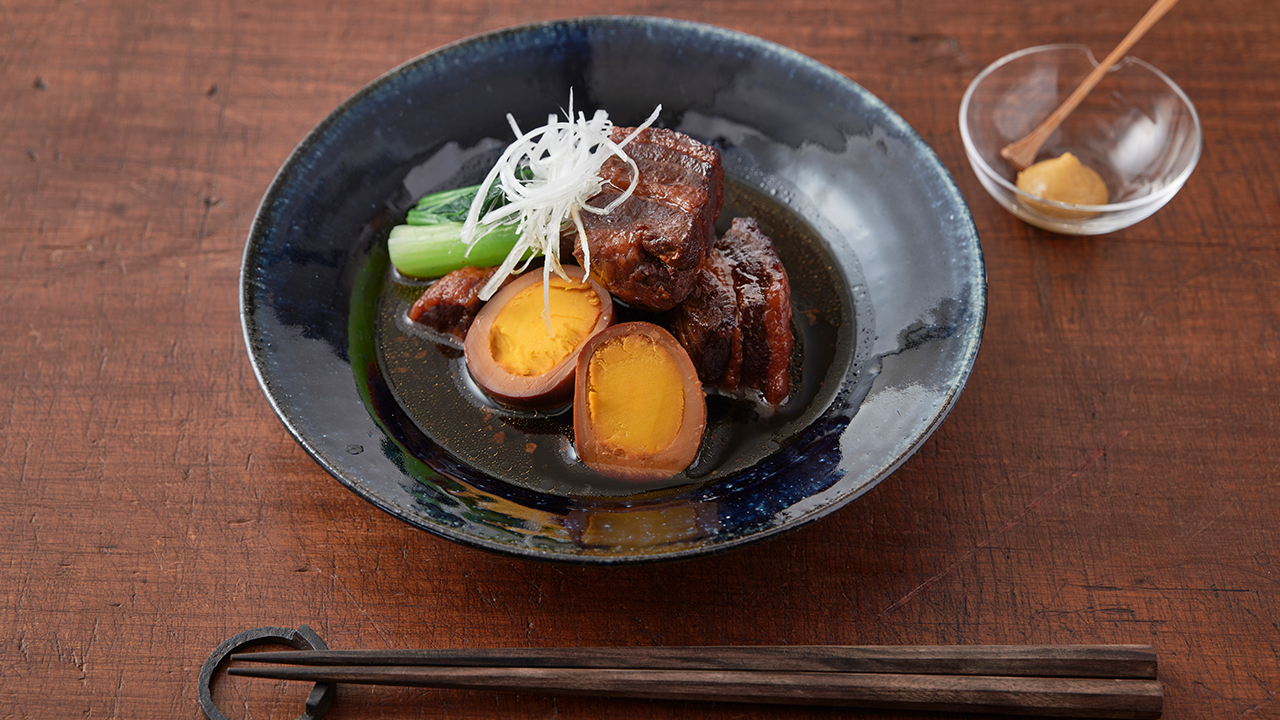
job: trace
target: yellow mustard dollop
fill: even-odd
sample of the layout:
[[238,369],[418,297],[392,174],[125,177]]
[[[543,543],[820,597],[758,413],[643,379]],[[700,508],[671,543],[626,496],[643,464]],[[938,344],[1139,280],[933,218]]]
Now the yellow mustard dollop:
[[543,283],[535,283],[514,296],[495,316],[490,333],[491,354],[496,363],[510,374],[525,377],[535,377],[546,373],[568,357],[588,338],[602,311],[600,298],[589,283],[570,281],[554,276],[549,280],[550,318],[554,333],[548,333],[543,317],[544,305]]
[[590,420],[599,442],[610,449],[632,455],[657,453],[670,446],[679,433],[684,415],[684,386],[681,371],[669,353],[650,338],[640,335],[623,335],[606,342],[596,349],[588,366],[587,389]]
[[[1082,205],[1102,205],[1108,202],[1109,196],[1106,184],[1098,173],[1084,164],[1071,153],[1067,152],[1058,157],[1036,163],[1018,173],[1016,183],[1018,188],[1034,196],[1059,202]],[[1057,208],[1041,203],[1023,200],[1026,204],[1047,215],[1069,219],[1088,217],[1096,213]]]

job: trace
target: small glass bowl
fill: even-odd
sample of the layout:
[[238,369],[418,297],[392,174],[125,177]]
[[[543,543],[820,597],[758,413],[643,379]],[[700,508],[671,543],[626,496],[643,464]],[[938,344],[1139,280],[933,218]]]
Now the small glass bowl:
[[998,154],[1002,147],[1028,134],[1041,120],[1054,110],[1099,63],[1088,48],[1081,45],[1059,44],[1024,49],[1001,58],[982,71],[969,86],[960,105],[959,122],[965,150],[973,170],[989,194],[1014,215],[1035,226],[1064,234],[1095,235],[1123,229],[1145,219],[1167,203],[1181,188],[1198,162],[1202,145],[1200,120],[1189,98],[1168,76],[1144,61],[1128,56],[1116,65],[1044,144],[1038,159],[1042,160],[1070,152],[1101,175],[1111,194],[1107,205],[1076,205],[1041,199],[1016,188],[1016,170]]

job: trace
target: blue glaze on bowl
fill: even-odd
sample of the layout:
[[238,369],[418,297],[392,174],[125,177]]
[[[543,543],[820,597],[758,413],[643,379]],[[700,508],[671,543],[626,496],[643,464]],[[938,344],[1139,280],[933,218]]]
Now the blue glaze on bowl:
[[[250,357],[266,395],[288,429],[324,468],[361,497],[404,521],[461,543],[514,556],[582,563],[623,563],[685,558],[740,546],[819,519],[864,493],[902,464],[940,424],[962,390],[978,351],[985,316],[986,278],[977,233],[959,190],[932,150],[900,117],[854,82],[803,55],[747,35],[699,24],[654,18],[596,17],[518,27],[462,41],[409,62],[369,84],[317,126],[286,161],[263,199],[246,245],[241,284],[241,315]],[[382,374],[372,336],[377,295],[387,266],[385,235],[420,195],[470,176],[510,138],[506,112],[528,129],[561,111],[572,89],[577,108],[605,108],[618,125],[636,124],[661,103],[660,123],[721,146],[728,174],[767,193],[818,231],[844,284],[849,325],[844,375],[814,420],[774,453],[733,475],[651,498],[577,498],[520,487],[477,472],[466,459],[446,453],[407,416]]]

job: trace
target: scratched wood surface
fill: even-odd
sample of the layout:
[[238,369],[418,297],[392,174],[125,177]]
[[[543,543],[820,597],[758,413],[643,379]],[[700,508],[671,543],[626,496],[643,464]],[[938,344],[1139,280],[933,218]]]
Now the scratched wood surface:
[[[858,81],[901,113],[938,152],[972,205],[991,280],[986,336],[971,381],[945,425],[890,480],[830,518],[779,539],[711,559],[629,569],[580,568],[515,561],[457,546],[404,525],[343,490],[292,441],[257,387],[237,324],[237,276],[245,237],[261,194],[296,142],[332,108],[385,70],[442,44],[503,26],[606,9],[574,0],[478,3],[127,0],[0,2],[0,656],[0,718],[200,718],[195,679],[203,659],[226,637],[254,626],[310,624],[335,648],[729,644],[1152,643],[1158,648],[1168,718],[1280,717],[1280,281],[1280,6],[1269,0],[1183,1],[1136,50],[1176,79],[1196,103],[1205,126],[1204,158],[1185,189],[1158,215],[1128,230],[1092,239],[1067,239],[1024,226],[990,201],[966,165],[955,120],[963,89],[984,65],[1015,48],[1077,40],[1104,54],[1143,12],[1146,0],[891,0],[711,0],[705,3],[619,2],[609,12],[678,16],[753,33],[805,53]],[[343,687],[330,718],[847,718],[834,711]],[[306,689],[267,681],[225,680],[216,693],[230,717],[295,718]]]

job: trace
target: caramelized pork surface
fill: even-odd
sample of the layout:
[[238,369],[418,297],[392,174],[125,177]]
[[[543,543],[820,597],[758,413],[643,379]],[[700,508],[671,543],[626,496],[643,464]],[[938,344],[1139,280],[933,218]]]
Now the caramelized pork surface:
[[445,275],[428,287],[407,313],[409,319],[432,328],[439,332],[452,335],[460,339],[464,338],[476,315],[484,303],[479,297],[480,291],[496,271],[496,267],[481,268],[465,267]]
[[[640,171],[640,180],[632,196],[608,215],[581,214],[589,248],[589,261],[591,276],[622,301],[637,307],[655,311],[668,310],[683,301],[693,287],[693,278],[714,235],[714,224],[723,202],[723,172],[718,151],[682,134],[666,129],[646,128],[625,149]],[[606,161],[600,173],[606,187],[588,203],[602,208],[619,197],[631,183],[633,175],[630,166],[615,157]],[[575,236],[568,235],[570,250],[583,263],[585,255]],[[612,138],[618,143],[631,134],[635,128],[614,128]]]
[[760,392],[767,403],[776,406],[784,402],[790,391],[789,366],[794,343],[791,327],[790,291],[788,278],[771,240],[761,230],[754,218],[735,218],[728,233],[713,243],[706,259],[695,275],[695,284],[686,300],[672,313],[675,333],[690,355],[704,383],[731,392],[746,388]]

